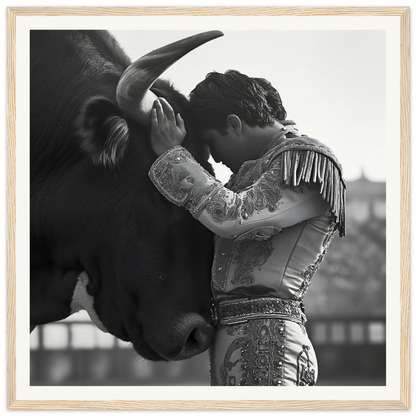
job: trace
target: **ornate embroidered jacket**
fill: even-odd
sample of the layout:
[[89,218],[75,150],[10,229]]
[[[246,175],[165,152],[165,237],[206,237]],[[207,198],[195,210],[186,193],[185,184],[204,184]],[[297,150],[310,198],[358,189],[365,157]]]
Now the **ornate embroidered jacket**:
[[330,149],[316,140],[305,136],[293,137],[277,136],[258,160],[244,162],[238,173],[232,176],[226,187],[201,168],[184,148],[176,146],[157,159],[149,172],[149,176],[159,191],[172,202],[189,210],[192,215],[216,234],[216,246],[212,274],[212,288],[219,319],[215,344],[211,351],[212,384],[237,385],[314,385],[317,375],[316,358],[304,326],[306,319],[303,309],[303,299],[314,275],[325,255],[336,229],[342,237],[345,232],[345,186],[340,165]]

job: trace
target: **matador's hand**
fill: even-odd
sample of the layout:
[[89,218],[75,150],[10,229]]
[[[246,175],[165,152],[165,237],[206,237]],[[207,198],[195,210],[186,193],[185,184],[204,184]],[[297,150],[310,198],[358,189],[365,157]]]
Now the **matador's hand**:
[[185,123],[179,113],[175,118],[174,111],[168,102],[164,98],[160,98],[154,101],[154,106],[151,117],[151,130],[150,135],[152,148],[158,157],[166,151],[173,147],[182,143],[186,135]]

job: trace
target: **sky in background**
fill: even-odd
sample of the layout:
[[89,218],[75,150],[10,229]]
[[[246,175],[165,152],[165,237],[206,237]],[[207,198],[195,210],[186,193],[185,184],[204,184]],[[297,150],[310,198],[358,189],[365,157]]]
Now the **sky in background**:
[[[162,77],[170,80],[183,94],[188,95],[194,87],[210,71],[224,72],[228,69],[235,69],[250,76],[267,78],[280,93],[289,118],[295,120],[301,133],[314,137],[331,147],[341,163],[346,181],[358,179],[363,172],[369,180],[382,181],[386,179],[385,162],[386,122],[386,43],[385,32],[377,30],[252,30],[248,31],[234,30],[223,30],[224,36],[210,42],[191,52],[166,71]],[[154,31],[142,30],[138,31],[110,31],[133,61],[154,49],[199,32],[187,30],[160,30]],[[228,179],[229,171],[215,164],[216,175],[224,182]]]

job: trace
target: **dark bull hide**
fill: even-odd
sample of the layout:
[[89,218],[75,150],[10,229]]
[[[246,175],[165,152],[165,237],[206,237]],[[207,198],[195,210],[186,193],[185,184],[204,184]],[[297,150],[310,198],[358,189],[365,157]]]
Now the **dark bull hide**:
[[[31,327],[68,317],[73,292],[79,273],[86,269],[91,279],[86,291],[94,298],[94,308],[107,330],[121,340],[131,341],[137,353],[150,360],[175,360],[188,358],[207,349],[213,333],[210,323],[210,271],[213,252],[213,236],[184,210],[169,203],[155,189],[148,178],[148,171],[155,158],[149,143],[149,110],[156,95],[164,97],[186,118],[188,101],[167,82],[155,79],[176,60],[199,45],[220,36],[222,32],[209,32],[177,42],[152,52],[133,64],[109,33],[101,31],[31,31],[31,109]],[[199,147],[188,135],[184,143],[206,169],[210,170],[205,149]]]

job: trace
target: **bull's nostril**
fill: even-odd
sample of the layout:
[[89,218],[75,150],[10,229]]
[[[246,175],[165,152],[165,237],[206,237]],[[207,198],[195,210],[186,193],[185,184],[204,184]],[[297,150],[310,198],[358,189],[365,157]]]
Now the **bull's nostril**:
[[188,343],[192,344],[190,345],[194,344],[197,346],[200,342],[204,342],[204,341],[206,337],[200,329],[195,329],[191,334],[188,340]]
[[192,331],[188,338],[186,342],[186,347],[190,349],[197,348],[199,344],[199,339],[201,339],[201,335],[199,330],[196,330]]
[[205,324],[203,327],[198,327],[193,330],[189,335],[185,346],[186,350],[190,351],[194,351],[196,353],[202,352],[206,350],[210,344],[213,336],[213,328]]
[[165,342],[163,344],[155,341],[149,336],[146,337],[149,343],[159,355],[168,360],[182,360],[190,358],[207,350],[211,343],[214,336],[214,328],[199,315],[190,313],[176,320],[175,324],[167,327]]

